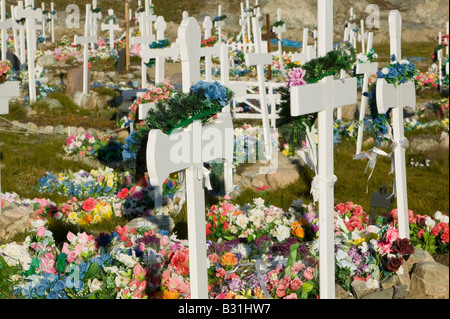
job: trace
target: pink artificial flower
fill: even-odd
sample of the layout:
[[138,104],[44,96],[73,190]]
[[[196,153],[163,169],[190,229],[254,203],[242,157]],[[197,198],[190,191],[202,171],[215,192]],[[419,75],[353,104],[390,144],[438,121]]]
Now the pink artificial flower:
[[290,282],[290,286],[291,290],[295,291],[299,289],[303,284],[303,282],[297,277],[296,277]]
[[296,293],[292,293],[290,294],[283,298],[286,299],[298,299]]
[[397,230],[390,228],[389,228],[386,233],[386,238],[391,244],[396,240],[398,239],[399,235]]
[[41,237],[45,236],[45,234],[46,230],[44,226],[42,226],[38,228],[37,232],[37,236]]
[[306,280],[312,280],[314,277],[314,268],[308,267],[307,267],[303,274],[303,276],[304,276]]
[[170,243],[170,240],[168,236],[166,235],[164,235],[160,240],[160,245],[165,247],[166,246]]
[[87,211],[88,212],[92,211],[94,209],[95,205],[95,200],[92,198],[87,199],[85,202],[84,202],[82,206],[83,210]]
[[293,70],[289,72],[287,81],[286,86],[289,88],[297,86],[305,85],[306,83],[303,79],[306,73],[307,72],[300,68],[294,68]]

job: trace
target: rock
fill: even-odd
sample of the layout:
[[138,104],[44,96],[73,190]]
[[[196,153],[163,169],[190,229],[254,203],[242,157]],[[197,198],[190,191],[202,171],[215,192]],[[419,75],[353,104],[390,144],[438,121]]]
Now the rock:
[[0,240],[6,240],[18,234],[26,231],[31,229],[31,222],[36,220],[38,218],[31,207],[21,206],[15,203],[5,202],[2,211],[2,215],[0,215]]
[[175,225],[173,220],[171,217],[164,215],[158,215],[156,216],[142,217],[136,218],[132,220],[128,223],[128,227],[132,227],[136,228],[141,227],[148,227],[156,231],[163,230],[169,231],[169,234],[174,229]]
[[398,287],[394,287],[394,294],[393,299],[405,299],[407,296],[408,288],[409,290],[408,286],[404,285]]
[[54,132],[54,127],[52,126],[45,126],[43,129],[43,133],[48,134],[53,134]]
[[449,299],[449,267],[443,265],[435,262],[425,261],[414,265],[411,276],[411,289],[408,297],[414,299]]
[[78,128],[73,126],[69,126],[65,128],[64,129],[64,134],[70,136],[76,134],[77,129]]
[[443,149],[449,150],[449,136],[448,132],[442,132],[440,139],[440,147]]
[[364,282],[360,280],[354,280],[351,285],[353,292],[357,299],[360,299],[365,296],[378,290],[377,288],[371,288],[367,287],[366,282]]
[[46,101],[49,109],[51,110],[58,109],[64,109],[64,107],[58,100],[54,99],[47,99]]
[[64,126],[62,125],[59,125],[55,126],[54,130],[54,134],[63,135],[64,135]]
[[260,188],[266,186],[268,186],[268,183],[265,176],[263,175],[256,175],[251,181],[251,186],[255,187],[256,188]]
[[31,122],[29,122],[26,124],[26,128],[29,130],[34,131],[38,131],[38,129],[39,127],[35,124]]
[[354,299],[353,295],[348,291],[343,288],[339,285],[336,284],[335,287],[335,291],[336,299]]
[[86,132],[86,130],[82,127],[78,127],[76,130],[76,134],[81,135],[85,134]]
[[130,135],[129,134],[128,130],[122,130],[118,132],[117,139],[119,141],[125,142],[126,138]]
[[55,56],[51,55],[46,55],[39,57],[36,62],[37,65],[44,67],[49,67],[56,66],[56,60]]
[[380,290],[367,294],[360,298],[361,299],[393,299],[394,293],[394,288],[390,288],[388,289]]
[[408,263],[412,266],[417,263],[424,262],[434,262],[434,260],[432,256],[428,251],[415,247],[414,250],[414,254],[410,255],[407,261],[407,263]]
[[278,169],[275,173],[271,174],[267,174],[266,177],[270,187],[271,187],[275,189],[279,188],[283,188],[293,183],[298,180],[300,176],[298,172],[295,168],[291,169],[287,168],[280,168],[282,169]]
[[74,103],[78,105],[81,109],[89,110],[93,110],[97,109],[99,104],[98,101],[97,95],[94,93],[83,94],[82,92],[76,92],[74,96]]
[[411,140],[409,147],[413,150],[417,152],[428,152],[435,149],[440,147],[440,143],[433,138],[431,137],[418,137]]
[[351,105],[342,107],[342,119],[345,120],[357,120],[359,117],[359,112],[358,105],[354,104],[356,105]]

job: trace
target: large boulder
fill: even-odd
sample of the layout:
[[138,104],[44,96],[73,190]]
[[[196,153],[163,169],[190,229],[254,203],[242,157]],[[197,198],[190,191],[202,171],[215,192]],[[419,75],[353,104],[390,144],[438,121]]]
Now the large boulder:
[[13,237],[18,234],[23,233],[27,231],[32,229],[32,222],[36,221],[38,217],[35,213],[32,208],[17,204],[5,201],[3,205],[2,212],[0,216],[0,240],[7,240]]
[[421,262],[414,265],[411,276],[411,289],[408,297],[412,299],[449,299],[449,267],[448,267],[436,262],[426,261],[425,262]]

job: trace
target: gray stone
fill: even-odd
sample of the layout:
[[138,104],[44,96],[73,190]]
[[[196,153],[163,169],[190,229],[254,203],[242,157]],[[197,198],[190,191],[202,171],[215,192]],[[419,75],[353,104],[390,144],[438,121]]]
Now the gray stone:
[[363,296],[359,299],[393,299],[394,293],[394,288],[388,288],[390,289],[379,290],[368,294]]
[[449,136],[448,132],[444,132],[441,134],[440,143],[440,148],[448,150],[449,148]]
[[52,55],[45,55],[40,57],[39,57],[36,62],[37,65],[44,67],[49,67],[56,66],[56,58]]
[[428,299],[449,299],[449,267],[443,265],[435,262],[427,262],[421,262],[414,265],[411,276],[411,288],[409,297],[413,298]]
[[269,186],[267,181],[264,175],[258,175],[254,177],[251,182],[251,185],[256,188],[260,188],[265,186]]
[[31,122],[29,122],[26,124],[26,128],[32,131],[38,131],[39,127],[35,124]]
[[74,103],[78,105],[81,109],[90,110],[94,110],[98,108],[98,99],[96,94],[94,93],[83,94],[82,92],[76,92],[74,96]]
[[58,100],[54,99],[47,99],[46,101],[49,109],[51,110],[58,109],[63,109],[64,107]]
[[367,287],[366,282],[365,282],[358,280],[354,280],[351,285],[353,292],[357,299],[363,299],[361,298],[376,291],[377,290],[379,289],[375,288],[371,288]]
[[440,143],[433,138],[431,137],[418,137],[411,140],[410,143],[409,147],[413,150],[419,152],[428,152],[432,150],[436,149],[440,147]]
[[45,126],[43,129],[43,133],[48,134],[53,134],[54,132],[54,127],[52,126]]
[[64,126],[62,125],[59,125],[55,126],[54,130],[54,134],[63,135],[64,135]]
[[142,217],[136,218],[132,220],[128,223],[128,227],[132,227],[136,228],[141,227],[147,227],[156,231],[162,230],[166,230],[170,232],[174,229],[175,225],[173,220],[171,217],[164,215],[158,215],[156,216]]
[[280,168],[282,169],[278,169],[275,173],[266,175],[267,180],[270,186],[275,189],[280,188],[284,188],[298,180],[300,176],[298,172],[295,168],[290,169],[288,168]]

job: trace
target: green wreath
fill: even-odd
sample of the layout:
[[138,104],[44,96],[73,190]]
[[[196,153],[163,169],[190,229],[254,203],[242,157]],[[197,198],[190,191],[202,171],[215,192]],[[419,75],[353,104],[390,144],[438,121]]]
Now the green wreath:
[[[353,77],[355,71],[354,66],[356,59],[356,54],[354,48],[347,45],[342,45],[339,49],[328,52],[325,56],[314,59],[302,65],[301,69],[306,72],[302,80],[308,84],[316,83],[328,76],[334,76],[339,75],[343,69]],[[290,89],[286,86],[279,89],[281,97],[280,110],[279,114],[280,118],[277,123],[280,136],[280,145],[287,143],[292,154],[303,147],[302,143],[305,139],[306,135],[306,125],[311,128],[317,118],[317,113],[304,115],[297,117],[292,117],[290,107]]]
[[146,149],[148,138],[148,133],[153,129],[158,129],[168,135],[191,124],[197,120],[205,122],[221,111],[231,100],[234,94],[231,90],[223,86],[218,82],[207,82],[201,81],[190,88],[190,93],[177,93],[170,99],[164,102],[159,102],[155,105],[155,109],[149,111],[143,125],[139,129],[135,135],[136,142],[131,146],[131,150],[136,153],[137,157],[136,162],[136,177],[138,180],[143,177],[147,170],[146,165]]

